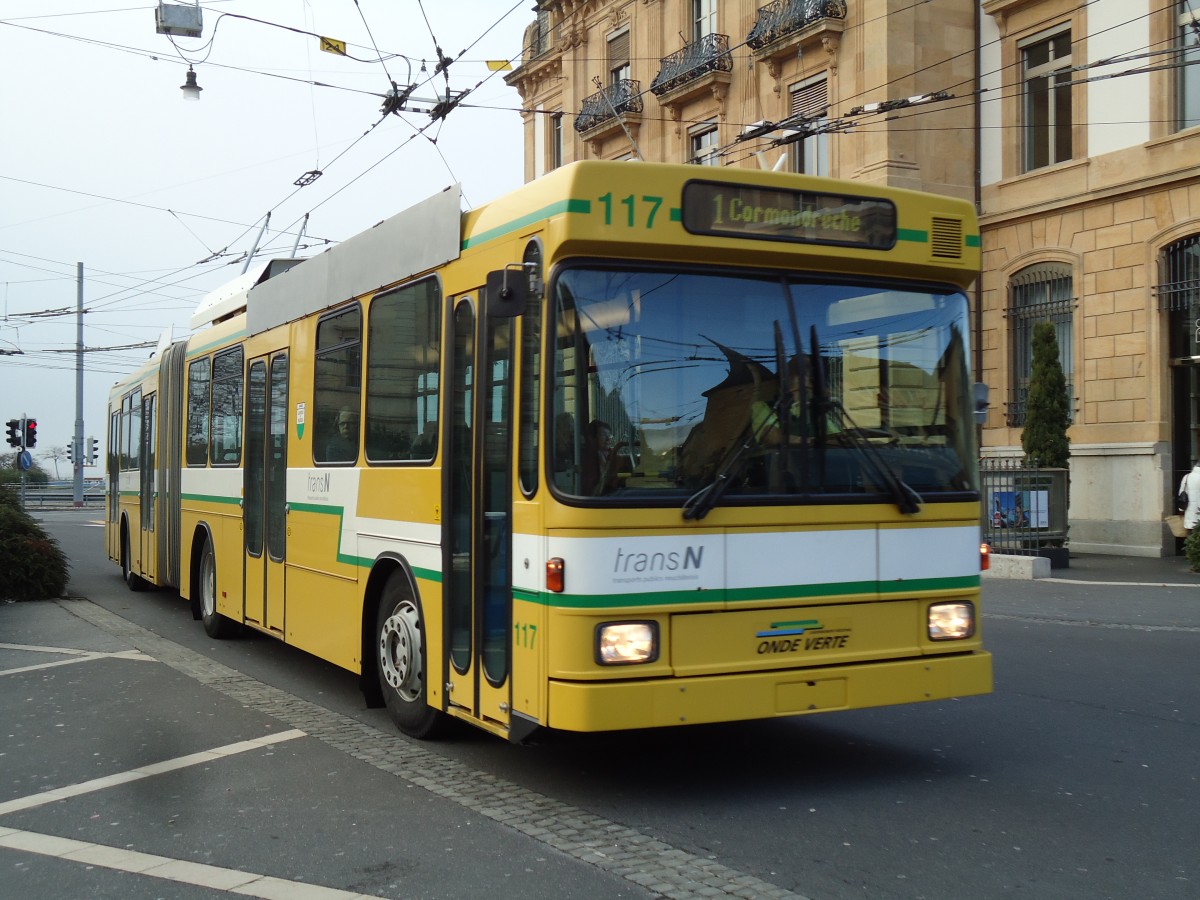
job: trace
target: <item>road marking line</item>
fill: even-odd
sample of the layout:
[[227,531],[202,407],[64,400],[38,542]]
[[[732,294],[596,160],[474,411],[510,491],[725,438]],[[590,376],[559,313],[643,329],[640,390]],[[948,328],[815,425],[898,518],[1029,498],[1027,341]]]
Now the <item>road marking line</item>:
[[1096,581],[1066,578],[1052,575],[1037,581],[1052,582],[1058,584],[1065,584],[1099,586],[1153,587],[1174,588],[1196,588],[1200,586],[1197,582],[1183,583],[1176,583],[1152,581],[1144,582],[1116,581]]
[[66,860],[118,871],[163,879],[266,900],[378,900],[372,895],[364,894],[167,857],[0,826],[0,847]]
[[305,736],[307,732],[297,729],[287,731],[231,744],[144,766],[131,770],[0,803],[0,815],[24,810],[143,779],[155,775],[209,762],[233,755]]
[[76,655],[84,655],[97,653],[101,653],[104,651],[94,651],[75,648],[53,647],[48,646],[7,643],[0,642],[0,649],[19,650],[35,652]]
[[[523,835],[556,852],[653,893],[653,885],[668,885],[671,895],[682,898],[768,896],[780,900],[805,900],[804,896],[718,862],[711,855],[698,856],[636,830],[446,757],[393,731],[336,712],[259,681],[238,670],[189,649],[84,599],[56,601],[61,608],[113,635],[153,654],[159,661],[250,709],[304,729],[308,736],[340,752]],[[294,900],[291,896],[281,895],[279,900]]]
[[69,659],[61,660],[4,670],[0,670],[0,676],[9,675],[107,658],[146,661],[155,661],[154,658],[136,649],[114,652],[90,651],[68,648],[58,648],[4,643],[0,643],[0,649],[69,655]]

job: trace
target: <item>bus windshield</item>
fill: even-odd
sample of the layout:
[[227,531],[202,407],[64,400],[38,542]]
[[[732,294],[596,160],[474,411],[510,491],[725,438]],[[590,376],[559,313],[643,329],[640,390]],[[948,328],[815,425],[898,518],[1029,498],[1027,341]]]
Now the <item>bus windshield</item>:
[[856,279],[672,270],[626,270],[596,266],[562,269],[552,285],[553,385],[548,429],[550,482],[561,496],[605,503],[680,503],[699,492],[719,488],[722,506],[750,502],[831,502],[867,498],[959,499],[977,490],[972,389],[968,368],[967,301],[961,291]]

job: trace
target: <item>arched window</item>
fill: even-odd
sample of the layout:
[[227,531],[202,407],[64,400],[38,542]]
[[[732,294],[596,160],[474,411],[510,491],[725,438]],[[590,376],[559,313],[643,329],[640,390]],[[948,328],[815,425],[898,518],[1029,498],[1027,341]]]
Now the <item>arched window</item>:
[[1156,289],[1160,311],[1170,314],[1169,342],[1168,353],[1172,358],[1182,358],[1200,355],[1200,346],[1194,324],[1200,317],[1200,235],[1191,235],[1169,245],[1162,250],[1159,259],[1159,279]]
[[1158,278],[1154,288],[1160,312],[1167,316],[1168,334],[1166,353],[1170,360],[1170,386],[1171,432],[1173,479],[1177,482],[1181,474],[1189,470],[1193,461],[1200,457],[1200,367],[1195,363],[1200,362],[1200,234],[1192,234],[1167,245],[1160,251],[1158,259]]
[[1060,263],[1042,263],[1027,267],[1014,275],[1009,282],[1009,305],[1007,313],[1011,348],[1010,385],[1006,424],[1015,427],[1024,426],[1032,363],[1033,330],[1039,322],[1050,321],[1055,327],[1060,362],[1066,382],[1069,401],[1069,414],[1073,414],[1073,311],[1075,304],[1071,266]]

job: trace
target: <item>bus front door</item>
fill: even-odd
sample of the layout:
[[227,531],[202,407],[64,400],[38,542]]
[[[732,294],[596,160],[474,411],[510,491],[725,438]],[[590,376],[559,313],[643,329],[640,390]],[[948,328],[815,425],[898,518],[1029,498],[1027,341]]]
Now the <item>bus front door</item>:
[[478,340],[476,310],[473,301],[463,298],[455,308],[453,349],[444,477],[446,500],[445,534],[447,586],[444,593],[447,653],[446,683],[450,685],[449,702],[484,723],[506,730],[510,714],[511,529],[512,413],[512,319],[483,319],[482,339]]
[[245,620],[279,634],[283,633],[285,608],[284,585],[284,563],[286,556],[286,425],[288,386],[288,358],[284,353],[251,360],[247,384],[247,407],[243,480],[243,504],[245,551]]
[[156,393],[145,394],[142,400],[141,428],[141,458],[139,474],[139,505],[140,509],[139,552],[133,571],[149,582],[157,581],[157,541],[155,533],[158,498],[156,479],[157,462],[155,457],[157,446]]

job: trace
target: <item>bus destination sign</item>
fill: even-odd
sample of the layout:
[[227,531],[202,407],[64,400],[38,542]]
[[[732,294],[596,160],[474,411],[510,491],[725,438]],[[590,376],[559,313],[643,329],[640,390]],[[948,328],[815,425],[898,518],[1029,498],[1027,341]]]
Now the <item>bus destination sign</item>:
[[688,232],[695,234],[804,243],[848,246],[885,250],[894,246],[897,237],[896,210],[893,203],[884,199],[805,191],[764,188],[744,184],[692,181],[684,186],[681,199],[682,223]]

